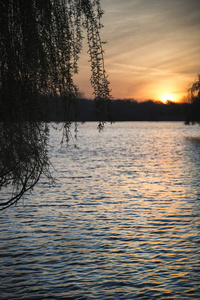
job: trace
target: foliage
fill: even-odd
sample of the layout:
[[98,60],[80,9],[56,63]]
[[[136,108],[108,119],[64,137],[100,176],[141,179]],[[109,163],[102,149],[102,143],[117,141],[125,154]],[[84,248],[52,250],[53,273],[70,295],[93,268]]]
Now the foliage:
[[192,124],[199,123],[200,125],[200,74],[198,74],[198,77],[189,89],[188,92],[188,99],[190,103],[191,103],[190,108],[187,113],[186,122],[186,124]]
[[79,55],[82,47],[83,31],[86,28],[88,42],[92,75],[91,76],[91,83],[94,90],[94,96],[101,117],[106,108],[105,102],[110,99],[110,95],[109,82],[104,68],[102,42],[100,36],[100,30],[102,26],[100,21],[103,13],[99,0],[1,0],[0,5],[1,14],[0,23],[0,103],[2,115],[6,119],[17,120],[22,118],[26,120],[37,118],[37,106],[41,104],[44,95],[61,95],[65,99],[66,113],[66,121],[69,106],[75,102],[78,91],[78,87],[74,84],[73,75],[78,72],[78,64]]
[[[111,99],[108,79],[104,67],[102,42],[100,37],[101,19],[103,12],[100,5],[100,0],[0,0],[0,119],[2,123],[0,123],[0,190],[13,188],[13,195],[8,199],[0,199],[0,210],[5,208],[17,202],[25,192],[33,188],[43,174],[52,182],[52,178],[49,169],[50,164],[47,151],[48,129],[48,124],[43,124],[38,121],[45,117],[40,115],[47,106],[48,99],[52,97],[62,99],[65,112],[65,123],[63,127],[63,134],[68,142],[70,131],[70,116],[71,106],[76,106],[78,87],[74,84],[73,77],[78,71],[78,59],[82,47],[83,29],[87,32],[91,69],[91,82],[94,92],[94,96],[99,116],[99,129],[104,126],[104,115],[109,110],[107,104]],[[75,125],[75,135],[77,130]]]
[[54,183],[50,171],[50,164],[47,150],[48,132],[47,124],[34,122],[19,122],[15,123],[9,122],[0,123],[0,137],[1,141],[0,148],[0,191],[4,191],[5,198],[2,196],[0,200],[0,210],[2,210],[17,202],[25,192],[32,189],[39,180],[42,174],[48,179],[50,184]]
[[[112,114],[115,121],[185,121],[185,113],[188,109],[190,105],[189,103],[171,102],[165,104],[162,102],[150,100],[142,102],[137,101],[132,99],[116,99],[112,101]],[[76,117],[76,111],[71,108],[70,116],[72,121],[77,120],[80,122],[93,121],[98,121],[98,117],[95,113],[95,108],[94,101],[87,99],[81,98],[77,98],[77,106],[79,110],[78,115],[78,120]],[[49,109],[50,112],[48,122],[54,121],[55,122],[63,122],[65,118],[62,99],[58,98],[55,99],[51,98],[51,103]],[[109,121],[109,118],[104,120]]]

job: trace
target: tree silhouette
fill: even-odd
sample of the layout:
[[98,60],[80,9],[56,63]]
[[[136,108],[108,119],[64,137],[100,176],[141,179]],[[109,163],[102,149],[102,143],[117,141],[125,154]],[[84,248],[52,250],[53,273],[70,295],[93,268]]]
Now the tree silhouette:
[[192,124],[199,123],[200,125],[200,75],[199,73],[196,81],[195,79],[195,81],[189,89],[188,92],[188,98],[191,104],[190,108],[187,113],[186,120],[186,124]]
[[0,200],[0,211],[14,204],[22,197],[25,192],[32,189],[39,180],[42,175],[46,177],[51,185],[54,180],[51,175],[50,170],[50,163],[47,150],[48,134],[48,127],[46,123],[30,122],[19,122],[15,123],[11,122],[2,122],[0,125],[0,137],[1,141],[0,152],[0,191],[3,191]]
[[17,120],[22,119],[28,120],[37,118],[38,105],[41,105],[45,95],[61,95],[66,102],[66,120],[69,106],[75,102],[78,91],[78,87],[73,83],[73,75],[78,72],[78,62],[79,56],[82,46],[83,30],[87,30],[87,37],[89,49],[91,69],[91,82],[94,92],[94,97],[101,117],[106,108],[105,102],[110,100],[110,95],[109,82],[104,68],[102,43],[100,36],[102,9],[98,0],[1,0],[0,5],[1,16],[0,19],[0,95],[1,99],[0,106],[3,119]]
[[68,140],[70,127],[70,114],[71,106],[76,104],[76,100],[78,93],[78,87],[74,84],[73,77],[78,71],[78,59],[82,47],[83,29],[87,31],[88,51],[90,56],[91,72],[91,81],[99,119],[99,129],[104,125],[104,117],[109,108],[110,96],[109,82],[104,67],[103,49],[100,35],[102,11],[99,0],[0,0],[0,7],[0,119],[3,123],[0,123],[0,190],[13,191],[11,196],[5,192],[0,200],[0,210],[5,208],[17,202],[25,192],[33,188],[43,174],[52,182],[52,178],[49,169],[50,163],[47,150],[48,132],[48,124],[40,123],[41,117],[38,113],[42,111],[49,97],[62,99],[65,110],[65,123],[63,127],[63,134]]

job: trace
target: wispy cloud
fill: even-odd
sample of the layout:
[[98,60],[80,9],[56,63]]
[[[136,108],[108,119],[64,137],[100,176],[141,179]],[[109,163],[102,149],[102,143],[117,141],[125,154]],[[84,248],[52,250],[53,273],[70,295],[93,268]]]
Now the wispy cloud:
[[102,38],[109,43],[106,47],[105,60],[106,68],[110,79],[114,97],[134,97],[138,98],[159,97],[156,93],[159,89],[166,89],[175,91],[179,91],[180,98],[187,88],[188,84],[192,82],[199,71],[200,73],[200,61],[199,57],[200,49],[199,37],[200,27],[200,0],[194,0],[113,0],[102,0],[102,6],[105,11],[103,19],[104,28],[102,31]]

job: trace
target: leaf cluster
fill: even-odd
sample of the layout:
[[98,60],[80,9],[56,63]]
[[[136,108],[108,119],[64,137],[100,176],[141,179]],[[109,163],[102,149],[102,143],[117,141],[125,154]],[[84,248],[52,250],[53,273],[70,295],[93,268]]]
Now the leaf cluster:
[[[87,36],[89,49],[91,69],[91,83],[94,90],[94,96],[102,113],[105,108],[104,102],[110,99],[110,95],[109,82],[105,73],[102,43],[100,36],[102,11],[99,0],[2,0],[0,4],[1,15],[0,22],[0,103],[1,109],[6,119],[22,119],[29,120],[37,117],[37,107],[43,100],[43,95],[63,95],[68,103],[75,103],[78,92],[78,88],[74,83],[73,78],[74,74],[78,72],[78,59],[82,48],[83,30],[87,29]],[[66,110],[66,120],[67,118],[67,108]]]
[[50,168],[50,163],[47,150],[48,132],[48,128],[46,124],[42,123],[31,122],[25,123],[26,122],[10,123],[0,123],[0,137],[1,141],[0,150],[0,191],[4,191],[5,198],[0,198],[0,210],[2,210],[17,202],[22,197],[25,192],[32,189],[39,180],[42,175],[46,177],[51,185],[54,181],[51,175]]

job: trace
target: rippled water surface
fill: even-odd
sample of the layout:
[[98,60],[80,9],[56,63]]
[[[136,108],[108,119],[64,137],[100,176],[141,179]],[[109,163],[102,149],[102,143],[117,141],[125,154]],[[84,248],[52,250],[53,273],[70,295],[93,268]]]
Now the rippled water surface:
[[31,195],[27,195],[14,207],[9,208],[0,214],[0,299],[200,299],[200,253],[199,249],[200,219],[200,126],[187,127],[181,123],[132,123],[107,124],[104,133],[98,133],[95,123],[80,124],[77,146],[66,149],[58,144],[61,138],[59,132],[52,129],[50,151],[52,161],[55,168],[54,175],[58,180],[54,188],[50,188],[44,183],[39,183]]

